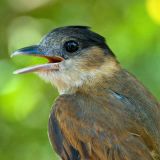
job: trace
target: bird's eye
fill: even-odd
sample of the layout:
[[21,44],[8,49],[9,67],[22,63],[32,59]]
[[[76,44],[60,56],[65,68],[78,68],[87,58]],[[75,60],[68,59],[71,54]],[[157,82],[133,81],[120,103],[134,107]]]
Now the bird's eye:
[[70,41],[65,42],[64,46],[67,52],[68,52],[72,53],[77,51],[79,47],[78,43],[75,41],[72,40]]

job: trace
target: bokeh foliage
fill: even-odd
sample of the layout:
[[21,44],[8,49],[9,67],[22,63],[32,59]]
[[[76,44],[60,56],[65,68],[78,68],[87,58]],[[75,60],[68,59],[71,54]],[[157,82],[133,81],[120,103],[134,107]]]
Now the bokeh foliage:
[[50,108],[55,98],[58,94],[56,89],[45,83],[36,76],[32,74],[24,75],[13,75],[12,73],[16,68],[20,68],[32,64],[44,62],[43,60],[29,57],[17,57],[10,60],[10,55],[12,51],[25,46],[38,43],[42,36],[52,29],[56,27],[68,25],[84,25],[91,26],[93,30],[105,36],[108,43],[117,56],[122,65],[138,77],[138,79],[144,83],[159,100],[160,96],[160,23],[160,0],[72,0],[65,1],[61,0],[1,0],[0,3],[0,64],[0,160],[33,160],[37,159],[41,160],[58,159],[52,150],[47,138],[47,124]]

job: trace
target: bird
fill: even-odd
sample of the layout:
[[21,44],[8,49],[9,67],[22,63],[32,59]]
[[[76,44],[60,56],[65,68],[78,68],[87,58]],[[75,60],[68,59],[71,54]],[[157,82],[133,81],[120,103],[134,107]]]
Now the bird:
[[48,125],[48,135],[53,148],[62,160],[160,160],[160,105],[158,101],[146,87],[133,75],[123,68],[113,52],[108,45],[104,37],[97,33],[91,30],[91,28],[86,26],[65,26],[54,29],[43,37],[39,44],[23,48],[13,52],[12,56],[23,55],[37,56],[48,59],[47,63],[28,67],[16,70],[14,74],[28,73],[33,72],[37,74],[43,79],[54,85],[58,89],[59,95],[55,101],[50,113]]

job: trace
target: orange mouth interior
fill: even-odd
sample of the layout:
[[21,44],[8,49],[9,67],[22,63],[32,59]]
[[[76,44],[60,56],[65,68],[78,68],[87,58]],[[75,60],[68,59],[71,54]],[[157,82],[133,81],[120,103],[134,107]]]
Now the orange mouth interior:
[[63,61],[64,59],[61,57],[56,56],[54,57],[49,57],[45,56],[44,58],[47,58],[49,62],[47,63],[58,63]]

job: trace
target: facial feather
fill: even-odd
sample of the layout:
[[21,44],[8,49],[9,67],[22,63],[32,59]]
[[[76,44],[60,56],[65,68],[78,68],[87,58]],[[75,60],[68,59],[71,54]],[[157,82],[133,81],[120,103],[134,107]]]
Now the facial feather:
[[60,94],[71,92],[75,92],[79,87],[87,85],[91,86],[100,81],[103,76],[104,78],[104,76],[109,78],[113,76],[115,72],[119,69],[119,66],[116,60],[111,57],[107,56],[102,52],[104,52],[101,48],[97,47],[93,47],[88,50],[83,50],[83,55],[79,56],[80,57],[76,56],[72,59],[66,60],[60,63],[59,64],[59,70],[57,71],[51,72],[53,71],[45,72],[40,72],[37,74],[45,80],[48,81],[53,85],[57,87]]

